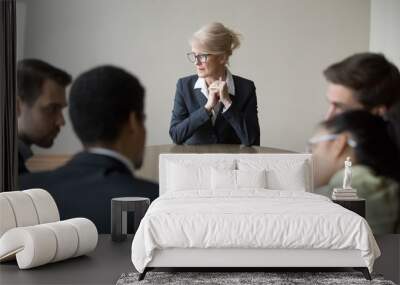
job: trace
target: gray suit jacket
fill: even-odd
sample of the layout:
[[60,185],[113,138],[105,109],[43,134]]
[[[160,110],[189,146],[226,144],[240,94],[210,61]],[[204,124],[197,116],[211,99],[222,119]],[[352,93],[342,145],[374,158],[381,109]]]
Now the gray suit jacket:
[[254,145],[260,145],[260,131],[257,112],[257,101],[254,82],[237,76],[233,76],[235,88],[235,96],[231,96],[232,104],[229,109],[223,112],[221,107],[217,116],[214,127],[209,115],[204,107],[208,99],[202,94],[200,89],[193,89],[199,76],[193,75],[178,80],[169,133],[175,144],[242,144],[247,146]]

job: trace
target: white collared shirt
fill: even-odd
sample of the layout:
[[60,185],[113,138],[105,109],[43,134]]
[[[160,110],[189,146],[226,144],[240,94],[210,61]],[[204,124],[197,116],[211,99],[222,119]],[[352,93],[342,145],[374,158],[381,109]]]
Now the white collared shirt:
[[111,157],[119,161],[125,165],[131,172],[133,175],[134,173],[134,168],[133,164],[130,160],[120,153],[116,151],[110,149],[99,147],[88,148],[88,152],[92,153],[106,156]]
[[[234,84],[233,77],[229,69],[226,69],[226,82],[229,94],[234,96],[235,94],[235,88]],[[204,78],[199,77],[196,82],[194,86],[194,89],[201,89],[202,94],[208,99],[208,90],[206,82]],[[214,125],[218,113],[221,107],[221,102],[218,102],[214,107],[212,111],[212,124]],[[223,108],[223,112],[230,108]]]

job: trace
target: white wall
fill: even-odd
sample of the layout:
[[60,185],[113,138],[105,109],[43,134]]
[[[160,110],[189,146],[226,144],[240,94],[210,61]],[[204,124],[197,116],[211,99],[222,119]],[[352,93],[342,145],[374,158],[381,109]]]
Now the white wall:
[[386,57],[394,63],[400,68],[400,0],[372,0],[371,3],[370,32],[370,50],[376,52],[380,52],[384,53]]
[[[220,21],[243,35],[242,47],[231,58],[231,72],[251,79],[256,83],[259,107],[259,117],[261,128],[261,145],[302,151],[317,122],[321,120],[328,106],[324,95],[326,84],[321,74],[322,70],[329,64],[353,53],[369,50],[370,0],[326,0],[322,1],[308,0],[236,0],[205,0],[201,1],[187,0],[67,0],[24,0],[27,4],[26,29],[24,56],[41,58],[67,70],[74,76],[96,65],[110,63],[129,69],[141,79],[147,90],[147,116],[148,144],[171,144],[168,131],[177,78],[194,72],[193,66],[186,60],[185,53],[190,50],[186,39],[203,24],[213,21]],[[38,151],[56,153],[73,153],[81,147],[72,131],[69,119],[52,149]]]

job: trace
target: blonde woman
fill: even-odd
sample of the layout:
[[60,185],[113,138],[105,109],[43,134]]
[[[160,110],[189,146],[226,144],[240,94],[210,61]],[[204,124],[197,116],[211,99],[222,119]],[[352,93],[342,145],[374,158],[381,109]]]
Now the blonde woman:
[[178,80],[169,133],[175,144],[242,144],[247,146],[260,144],[260,134],[257,111],[257,102],[254,82],[231,74],[227,66],[230,57],[235,49],[239,47],[240,42],[237,34],[220,23],[212,23],[203,27],[192,36],[190,43],[192,51],[186,55],[195,66],[197,74],[182,78]]

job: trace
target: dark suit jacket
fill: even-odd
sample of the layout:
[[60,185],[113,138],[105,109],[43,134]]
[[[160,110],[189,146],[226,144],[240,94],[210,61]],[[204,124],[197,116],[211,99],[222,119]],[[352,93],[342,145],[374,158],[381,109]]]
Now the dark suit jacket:
[[30,172],[26,166],[26,162],[32,155],[33,157],[33,153],[30,146],[22,140],[23,139],[18,138],[18,175],[20,175],[25,174]]
[[19,150],[18,152],[18,175],[26,174],[30,172],[27,168],[25,163],[25,159],[24,159],[22,154]]
[[222,107],[213,126],[209,115],[204,107],[208,99],[201,93],[201,89],[193,89],[199,76],[193,75],[178,80],[169,133],[175,144],[242,144],[247,146],[260,144],[260,131],[257,112],[257,101],[256,97],[255,86],[252,81],[237,76],[233,76],[235,91],[235,96],[231,95],[232,103],[229,109],[222,113]]
[[67,219],[77,217],[84,217],[90,219],[96,226],[100,233],[110,233],[111,209],[111,199],[115,197],[131,197],[136,196],[147,197],[153,200],[158,197],[158,185],[141,179],[135,178],[124,164],[114,158],[102,155],[85,152],[81,152],[76,155],[65,165],[53,171],[34,173],[20,176],[19,186],[21,190],[31,188],[42,188],[48,191],[52,195],[56,202],[60,213],[61,219]]

